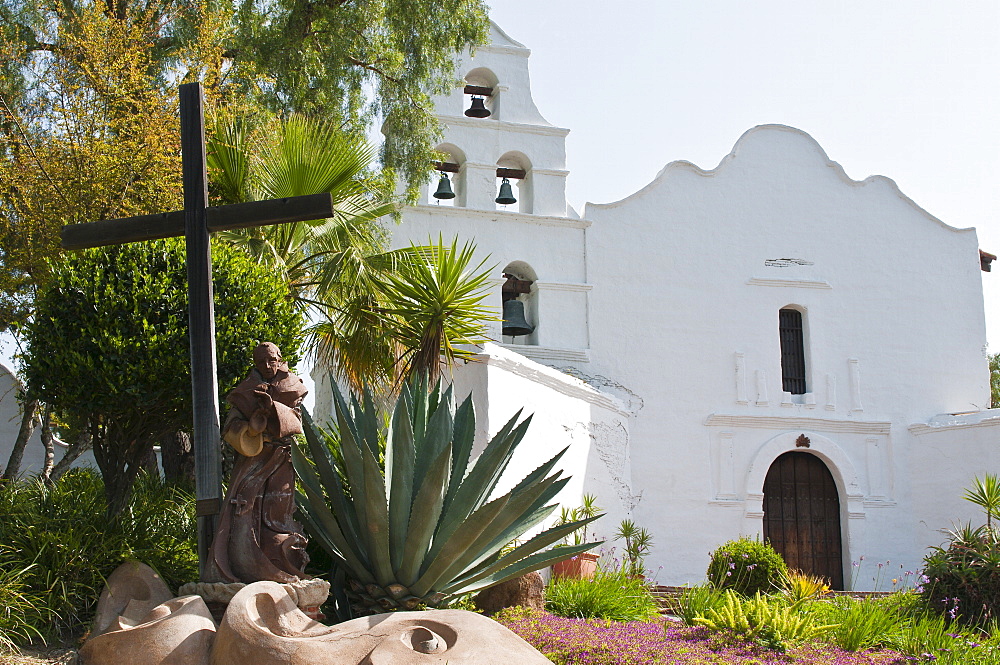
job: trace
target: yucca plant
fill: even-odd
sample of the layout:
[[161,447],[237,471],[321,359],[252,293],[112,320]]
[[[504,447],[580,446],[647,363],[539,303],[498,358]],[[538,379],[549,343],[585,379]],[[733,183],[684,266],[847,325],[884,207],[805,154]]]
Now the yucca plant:
[[982,480],[976,475],[973,487],[965,490],[963,498],[983,508],[986,516],[986,524],[988,529],[992,529],[992,518],[1000,513],[1000,478],[993,474],[985,474]]
[[505,547],[544,521],[558,506],[551,502],[569,481],[554,469],[566,448],[537,468],[503,496],[492,496],[532,418],[519,421],[520,411],[505,424],[474,461],[471,457],[476,422],[470,395],[456,410],[452,388],[428,390],[427,380],[420,376],[404,384],[387,426],[368,392],[347,402],[334,386],[337,450],[304,413],[305,445],[293,449],[293,462],[300,481],[299,510],[307,529],[346,574],[351,609],[357,614],[443,606],[454,596],[472,593],[589,550],[600,543],[587,543],[550,550],[544,549],[597,517],[551,527],[511,548]]

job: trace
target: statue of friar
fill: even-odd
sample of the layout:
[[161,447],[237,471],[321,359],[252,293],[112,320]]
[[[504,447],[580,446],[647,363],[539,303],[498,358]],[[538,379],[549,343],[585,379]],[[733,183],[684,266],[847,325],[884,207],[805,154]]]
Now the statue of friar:
[[302,433],[300,405],[307,391],[301,379],[289,371],[277,346],[271,343],[261,343],[253,351],[254,366],[246,379],[225,397],[231,408],[223,429],[223,439],[240,454],[234,468],[210,554],[207,581],[250,583],[260,581],[293,583],[304,577],[304,569],[308,559],[305,549],[307,541],[300,524],[293,520],[295,505],[295,482],[290,453],[294,435]]

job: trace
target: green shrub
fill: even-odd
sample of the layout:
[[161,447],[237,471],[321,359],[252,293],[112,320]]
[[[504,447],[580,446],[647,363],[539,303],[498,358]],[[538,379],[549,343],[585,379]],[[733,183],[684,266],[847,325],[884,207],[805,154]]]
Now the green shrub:
[[800,606],[809,601],[821,598],[830,592],[829,581],[821,576],[810,575],[798,570],[791,570],[783,582],[781,593],[785,600],[794,606]]
[[705,584],[695,586],[685,590],[681,595],[679,600],[680,610],[680,616],[686,625],[696,625],[694,619],[698,617],[704,617],[710,609],[718,608],[725,602],[726,596],[725,592],[710,585]]
[[645,585],[622,570],[598,570],[592,579],[553,578],[545,592],[547,610],[556,615],[571,618],[598,618],[619,621],[640,621],[649,619],[658,613],[658,605]]
[[79,632],[92,618],[105,578],[126,559],[137,559],[160,571],[165,582],[174,590],[182,583],[197,580],[197,549],[195,541],[194,498],[185,491],[162,483],[158,477],[140,475],[131,500],[115,521],[106,518],[103,482],[93,469],[73,469],[51,488],[36,480],[17,481],[0,487],[0,576],[23,570],[17,577],[20,593],[38,607],[43,607],[52,615],[31,620],[31,625],[46,638],[64,638]]
[[725,543],[713,552],[707,574],[710,583],[718,589],[731,589],[747,597],[752,596],[757,593],[768,594],[780,588],[788,575],[787,566],[779,554],[767,543],[747,538],[742,538]]
[[[159,435],[186,427],[192,422],[186,260],[184,239],[167,239],[67,253],[52,269],[52,274],[35,298],[33,320],[24,330],[23,370],[30,396],[39,398],[67,424],[91,433],[94,457],[104,480],[109,515],[115,515],[126,505],[136,477]],[[255,339],[276,342],[288,363],[295,364],[304,318],[289,299],[288,283],[280,276],[233,247],[217,244],[212,249],[212,274],[215,309],[215,344],[220,398],[245,377]]]
[[933,547],[924,560],[923,580],[921,595],[930,610],[951,620],[957,620],[964,624],[985,626],[995,619],[1000,619],[1000,538],[996,529],[985,526],[974,528],[969,524],[949,533],[948,543],[942,547]]

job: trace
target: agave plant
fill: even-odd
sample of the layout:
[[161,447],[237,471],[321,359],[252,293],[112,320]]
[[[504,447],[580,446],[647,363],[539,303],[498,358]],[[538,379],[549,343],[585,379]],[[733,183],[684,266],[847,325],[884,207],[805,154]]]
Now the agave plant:
[[470,395],[456,410],[452,388],[428,390],[427,381],[420,376],[403,386],[387,426],[367,390],[360,399],[351,394],[349,405],[334,387],[337,426],[332,438],[326,438],[305,413],[305,445],[293,449],[293,461],[303,491],[298,496],[300,514],[308,531],[329,553],[338,567],[346,573],[351,609],[358,614],[442,606],[455,596],[475,592],[589,550],[600,543],[587,543],[550,550],[544,549],[596,518],[590,518],[552,527],[512,547],[506,547],[544,521],[558,505],[551,502],[569,480],[553,469],[566,450],[562,450],[501,496],[492,496],[531,420],[530,416],[519,422],[520,411],[505,424],[474,461],[471,456],[476,422]]

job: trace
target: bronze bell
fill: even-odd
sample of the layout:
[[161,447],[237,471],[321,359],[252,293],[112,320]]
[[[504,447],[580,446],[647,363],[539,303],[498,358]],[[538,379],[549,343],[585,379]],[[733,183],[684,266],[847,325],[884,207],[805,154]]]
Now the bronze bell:
[[442,173],[439,182],[437,189],[433,194],[433,197],[437,199],[453,199],[456,195],[452,189],[450,181],[448,177],[445,173]]
[[506,205],[516,203],[517,199],[513,195],[511,185],[508,178],[504,177],[502,180],[498,197],[495,200],[496,203]]
[[503,302],[503,313],[502,336],[513,337],[527,335],[532,333],[534,329],[525,319],[524,310],[524,302],[516,299],[512,299]]
[[491,116],[491,111],[487,108],[485,106],[483,98],[479,97],[473,97],[471,105],[469,109],[465,111],[465,115],[469,117],[480,118],[485,118]]

